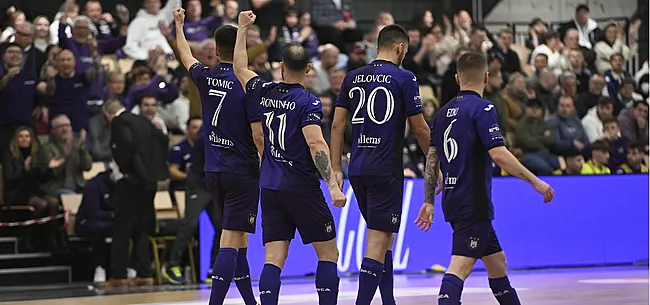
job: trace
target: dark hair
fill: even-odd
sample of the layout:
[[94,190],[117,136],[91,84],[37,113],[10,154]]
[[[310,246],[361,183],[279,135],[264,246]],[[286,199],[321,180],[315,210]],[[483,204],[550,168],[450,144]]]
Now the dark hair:
[[396,44],[403,43],[408,46],[409,41],[409,37],[407,32],[402,26],[395,24],[385,26],[378,34],[377,44],[378,48],[389,48]]
[[144,99],[149,98],[153,98],[157,102],[158,100],[156,94],[155,94],[151,92],[147,92],[142,94],[141,94],[138,101],[138,105],[141,106]]
[[641,101],[635,101],[633,104],[633,108],[635,108],[639,106],[640,105],[646,105],[644,106],[649,107],[648,101],[644,100],[639,100]]
[[617,119],[610,115],[602,119],[602,122],[603,126],[604,126],[611,123],[616,123],[618,126],[618,122]]
[[290,71],[296,72],[304,70],[308,66],[309,62],[309,55],[306,49],[302,45],[298,44],[289,44],[284,50],[282,54],[282,61],[285,67]]
[[580,13],[578,12],[585,10],[583,11],[589,12],[590,10],[589,6],[585,4],[580,4],[576,6],[575,14],[576,13]]
[[[11,47],[16,47],[22,50],[23,48],[21,46],[14,42],[10,42],[5,44],[5,50],[6,50]],[[4,55],[4,52],[3,53]]]
[[625,85],[632,85],[635,89],[636,87],[636,83],[634,79],[627,77],[629,78],[624,78],[621,82],[620,88],[621,87],[623,87]]
[[635,150],[639,150],[637,151],[643,152],[645,151],[645,147],[644,143],[638,140],[637,140],[630,142],[627,147],[628,151]]
[[234,50],[237,34],[237,28],[231,25],[223,25],[216,29],[213,36],[218,51],[220,56],[227,60],[232,58],[234,54]]
[[202,118],[203,117],[199,116],[193,115],[195,116],[190,116],[186,123],[186,125],[190,125],[191,122],[195,120],[201,120],[202,122]]
[[615,53],[611,55],[609,59],[611,61],[616,57],[622,57],[620,58],[624,61],[625,60],[624,56],[620,53]]
[[284,16],[285,18],[292,15],[296,15],[298,18],[301,14],[300,11],[296,8],[294,7],[290,7],[292,8],[289,8],[285,11]]
[[562,156],[566,159],[566,158],[570,158],[580,156],[582,156],[581,152],[574,148],[572,149],[570,149],[563,154]]
[[467,76],[472,75],[469,79],[480,77],[482,78],[484,73],[487,69],[488,66],[486,58],[482,54],[474,52],[468,52],[460,57],[457,62],[457,73],[460,79],[465,79]]
[[478,26],[474,26],[474,28],[473,26],[470,32],[470,35],[472,35],[479,31],[482,31],[487,33],[487,30],[483,27]]
[[600,140],[598,140],[591,144],[591,151],[601,151],[608,152],[609,150],[609,145],[606,141]]
[[537,53],[535,57],[541,56],[545,58],[548,63],[548,55],[543,53]]
[[558,39],[558,37],[556,33],[550,32],[546,32],[548,33],[542,34],[540,35],[539,40],[540,41],[544,44],[548,43],[546,42],[552,39]]
[[600,97],[597,102],[598,107],[599,106],[602,106],[613,105],[613,101],[610,98],[606,97]]

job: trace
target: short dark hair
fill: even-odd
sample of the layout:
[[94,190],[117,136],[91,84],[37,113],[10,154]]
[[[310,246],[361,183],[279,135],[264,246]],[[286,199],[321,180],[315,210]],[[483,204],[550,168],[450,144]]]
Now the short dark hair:
[[645,144],[642,142],[638,140],[637,140],[630,142],[627,147],[628,151],[635,150],[639,150],[637,151],[644,152],[645,150]]
[[540,56],[544,57],[547,61],[548,63],[548,55],[543,53],[540,53],[536,54],[535,58],[539,56]]
[[470,79],[475,79],[480,76],[482,78],[484,74],[488,67],[486,58],[482,54],[474,52],[468,52],[460,57],[457,62],[457,72],[459,79],[463,80]]
[[546,44],[548,40],[554,39],[558,39],[558,35],[556,33],[552,32],[546,32],[548,33],[541,34],[539,38],[539,41],[544,42],[542,43]]
[[391,47],[396,44],[403,43],[408,46],[409,41],[409,37],[407,31],[401,26],[396,24],[392,24],[386,26],[379,32],[377,40],[377,44],[378,48],[386,48]]
[[591,151],[601,151],[608,152],[610,147],[609,148],[609,144],[606,141],[602,140],[598,140],[591,144]]
[[620,53],[615,53],[611,55],[609,59],[611,61],[616,57],[621,57],[622,60],[625,60],[624,56]]
[[286,9],[284,16],[285,17],[293,15],[300,16],[300,12],[297,8],[293,7]]
[[612,116],[608,116],[604,118],[603,118],[602,122],[603,126],[604,126],[611,123],[616,123],[618,126],[618,122],[616,118]]
[[219,53],[220,57],[224,57],[227,59],[231,59],[234,54],[234,50],[237,34],[237,28],[231,25],[223,25],[216,29],[214,33],[214,39],[217,49]]
[[597,102],[597,105],[600,106],[613,105],[613,101],[610,98],[606,97],[600,97]]
[[22,50],[23,48],[18,44],[14,42],[8,42],[10,43],[6,43],[5,46],[6,46],[5,49],[6,50],[11,47],[16,47]]
[[585,4],[580,4],[576,6],[575,14],[576,13],[580,13],[578,12],[585,10],[583,11],[589,12],[590,10],[589,6]]
[[193,115],[195,116],[190,116],[186,123],[186,125],[190,125],[191,122],[195,120],[201,120],[202,122],[202,118],[203,117],[199,116]]
[[636,87],[636,83],[634,79],[627,77],[629,78],[624,78],[621,82],[620,88],[621,87],[623,87],[625,85],[632,85],[635,89]]
[[309,55],[306,49],[302,45],[293,43],[287,46],[284,50],[282,54],[282,61],[285,67],[290,71],[296,72],[304,70],[308,66],[309,62]]
[[147,92],[140,95],[138,103],[138,105],[142,105],[142,103],[145,99],[149,98],[153,98],[157,102],[158,100],[157,95],[152,92]]
[[645,107],[649,107],[648,101],[646,100],[638,100],[640,101],[635,101],[633,104],[633,108],[635,108],[639,106],[640,105],[645,105]]

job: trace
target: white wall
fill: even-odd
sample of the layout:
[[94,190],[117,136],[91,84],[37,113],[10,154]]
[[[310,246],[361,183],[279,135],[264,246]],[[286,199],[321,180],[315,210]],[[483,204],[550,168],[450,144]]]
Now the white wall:
[[502,0],[497,5],[484,20],[484,22],[528,22],[537,17],[549,22],[570,20],[574,15],[576,5],[583,4],[589,5],[592,18],[619,17],[631,16],[635,11],[637,7],[637,0]]

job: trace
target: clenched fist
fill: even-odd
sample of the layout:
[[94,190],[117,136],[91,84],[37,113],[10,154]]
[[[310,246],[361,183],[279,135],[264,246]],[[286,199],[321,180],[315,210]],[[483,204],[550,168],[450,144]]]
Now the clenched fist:
[[175,23],[179,25],[180,25],[184,24],[185,14],[184,15],[185,10],[182,8],[177,8],[173,10],[174,19]]
[[240,12],[238,22],[238,26],[241,27],[247,27],[251,25],[255,22],[256,18],[256,16],[252,11],[248,10],[249,11],[244,11]]

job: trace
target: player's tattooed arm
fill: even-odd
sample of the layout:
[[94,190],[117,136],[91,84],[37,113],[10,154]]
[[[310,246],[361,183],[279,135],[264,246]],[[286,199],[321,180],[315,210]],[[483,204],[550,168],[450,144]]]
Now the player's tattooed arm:
[[438,158],[437,152],[435,147],[431,146],[428,151],[426,159],[425,176],[425,202],[432,204],[434,204],[435,197],[435,193],[438,186],[439,166],[440,164]]
[[332,174],[332,170],[329,152],[330,151],[326,141],[323,137],[321,129],[319,125],[311,124],[303,127],[303,134],[309,147],[314,164],[317,169],[330,188],[334,187],[338,188],[338,185],[334,175]]
[[328,153],[325,151],[320,151],[315,154],[314,159],[314,160],[316,167],[325,181],[330,182],[331,178],[331,166],[329,161],[330,159]]

